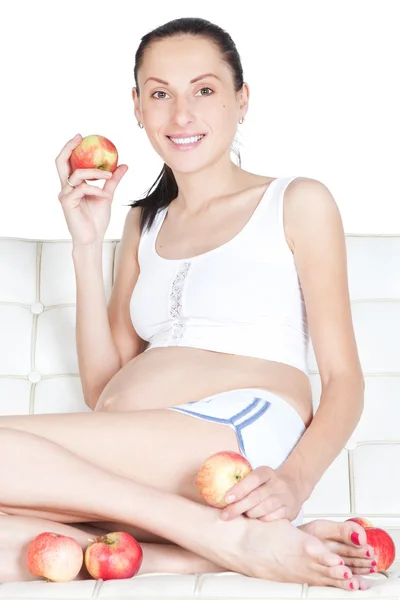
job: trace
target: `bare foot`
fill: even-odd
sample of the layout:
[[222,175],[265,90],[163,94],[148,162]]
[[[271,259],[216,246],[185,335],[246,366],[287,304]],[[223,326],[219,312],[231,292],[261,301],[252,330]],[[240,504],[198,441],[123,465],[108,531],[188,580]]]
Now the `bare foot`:
[[317,586],[328,586],[335,587],[349,591],[369,588],[367,582],[359,576],[354,576],[349,567],[343,565],[340,555],[331,551],[326,543],[310,534],[292,525],[288,519],[282,519],[267,523],[254,519],[243,517],[237,517],[232,523],[241,521],[240,527],[241,531],[239,537],[231,537],[227,529],[223,549],[218,546],[218,557],[215,562],[226,567],[230,570],[252,577],[282,582],[307,584]]
[[[361,525],[350,521],[344,522],[337,522],[321,519],[309,522],[298,527],[301,530],[314,536],[323,541],[328,548],[333,552],[341,556],[345,565],[349,566],[354,574],[369,574],[375,571],[378,560],[373,547],[367,544],[366,535],[365,531]],[[360,545],[356,544],[357,538],[353,533],[358,533]]]

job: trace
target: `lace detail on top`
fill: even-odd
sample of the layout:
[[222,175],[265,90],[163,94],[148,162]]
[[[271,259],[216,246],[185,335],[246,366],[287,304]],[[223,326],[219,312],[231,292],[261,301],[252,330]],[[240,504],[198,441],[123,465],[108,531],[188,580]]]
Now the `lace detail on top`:
[[179,339],[181,338],[186,327],[186,320],[181,316],[182,306],[182,296],[184,283],[190,268],[191,264],[190,262],[184,262],[183,266],[179,270],[172,284],[172,288],[170,294],[170,316],[177,320],[174,324],[172,334],[173,339]]

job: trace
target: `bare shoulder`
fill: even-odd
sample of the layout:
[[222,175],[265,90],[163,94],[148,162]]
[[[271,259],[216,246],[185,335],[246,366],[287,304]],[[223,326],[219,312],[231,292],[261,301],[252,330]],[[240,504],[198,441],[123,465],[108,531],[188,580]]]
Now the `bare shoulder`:
[[290,182],[285,191],[284,196],[284,226],[287,239],[293,253],[295,253],[296,245],[296,238],[299,242],[299,236],[306,235],[309,226],[318,226],[324,219],[335,218],[340,220],[340,213],[336,202],[332,194],[325,184],[318,180],[306,177],[298,177]]

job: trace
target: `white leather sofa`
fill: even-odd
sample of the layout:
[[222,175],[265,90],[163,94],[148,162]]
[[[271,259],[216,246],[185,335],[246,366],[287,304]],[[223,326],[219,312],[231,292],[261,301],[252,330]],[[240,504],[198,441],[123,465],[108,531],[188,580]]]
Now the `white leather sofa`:
[[[346,235],[349,282],[354,326],[366,384],[364,413],[349,442],[322,478],[305,506],[305,523],[317,517],[343,521],[353,515],[364,516],[391,533],[397,546],[396,560],[388,572],[369,575],[370,589],[362,592],[348,592],[334,588],[272,582],[251,578],[231,572],[185,576],[165,573],[137,576],[129,580],[106,581],[89,579],[61,584],[41,581],[6,583],[0,584],[0,598],[50,599],[171,598],[183,600],[195,598],[219,599],[322,598],[400,598],[400,235]],[[0,237],[0,415],[89,411],[83,400],[79,377],[75,341],[75,279],[71,254],[71,241],[47,241]],[[107,300],[112,289],[115,260],[119,240],[104,241],[103,266]],[[309,374],[312,385],[315,409],[318,405],[321,389],[319,376],[311,341],[309,357]]]

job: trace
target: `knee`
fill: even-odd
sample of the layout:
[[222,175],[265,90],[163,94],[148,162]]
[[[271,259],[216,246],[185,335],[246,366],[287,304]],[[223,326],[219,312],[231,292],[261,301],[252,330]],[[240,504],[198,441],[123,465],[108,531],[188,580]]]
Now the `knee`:
[[95,411],[110,412],[123,412],[127,410],[124,406],[124,404],[120,402],[115,398],[111,397],[99,400],[96,405],[94,409]]
[[110,400],[107,400],[101,403],[97,403],[95,409],[93,410],[98,411],[107,412],[111,410],[116,410],[112,408],[114,403]]

